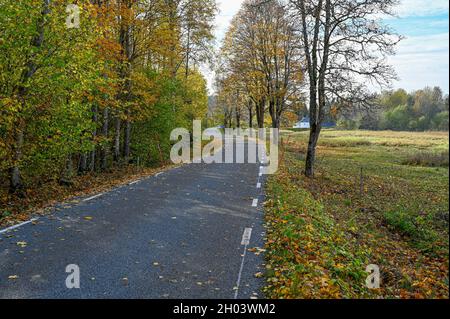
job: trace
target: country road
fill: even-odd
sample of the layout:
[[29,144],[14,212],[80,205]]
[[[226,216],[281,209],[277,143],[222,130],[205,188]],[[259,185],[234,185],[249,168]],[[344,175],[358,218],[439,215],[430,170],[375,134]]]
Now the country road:
[[[255,273],[262,271],[263,253],[247,250],[263,246],[262,208],[263,194],[258,164],[191,164],[179,167],[97,196],[85,198],[72,205],[62,204],[57,206],[50,215],[40,217],[34,222],[0,233],[0,298],[182,298],[186,299],[207,298],[262,298],[263,279],[255,277]],[[69,263],[77,265],[80,270],[80,289],[70,289],[66,288],[66,267]]]

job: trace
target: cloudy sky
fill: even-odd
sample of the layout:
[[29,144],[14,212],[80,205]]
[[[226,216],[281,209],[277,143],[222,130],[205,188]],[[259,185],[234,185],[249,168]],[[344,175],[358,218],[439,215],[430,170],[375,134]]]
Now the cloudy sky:
[[[390,58],[390,62],[395,68],[401,80],[392,85],[396,88],[404,88],[408,90],[414,90],[429,86],[441,86],[445,92],[449,93],[449,0],[403,0],[397,9],[399,18],[386,20],[385,22],[407,38],[398,45],[397,56]],[[243,0],[218,0],[220,4],[220,13],[216,20],[216,36],[219,44],[233,16],[237,13]],[[208,80],[211,93],[213,75],[205,68],[204,72]]]

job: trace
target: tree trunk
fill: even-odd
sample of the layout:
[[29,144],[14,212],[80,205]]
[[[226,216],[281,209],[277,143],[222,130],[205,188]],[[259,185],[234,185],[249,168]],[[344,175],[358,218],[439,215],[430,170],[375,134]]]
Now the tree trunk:
[[24,134],[21,129],[16,133],[15,140],[15,145],[14,164],[10,171],[10,192],[15,193],[20,192],[23,188],[22,180],[19,165],[22,158],[22,151],[24,140]]
[[114,152],[114,161],[117,162],[119,161],[120,157],[120,144],[121,124],[121,120],[119,116],[116,116],[114,125],[115,129],[114,144],[113,148]]
[[[133,48],[132,29],[128,23],[121,25],[120,36],[120,42],[122,49],[122,51],[126,59],[126,63],[121,67],[120,76],[124,81],[123,91],[119,95],[119,99],[126,105],[130,101],[132,85],[131,81]],[[130,144],[131,130],[130,113],[129,109],[125,109],[125,114],[126,118],[124,123],[123,154],[126,163],[128,163],[130,152]],[[120,117],[118,115],[115,120],[115,132],[114,155],[114,160],[118,163],[120,155],[120,143],[121,121]],[[127,3],[128,10],[132,8],[133,1]]]
[[252,129],[253,127],[253,108],[252,103],[250,100],[248,105],[249,119],[249,128]]
[[127,164],[129,161],[130,153],[130,149],[131,131],[131,122],[128,120],[126,120],[124,127],[125,126],[124,131],[125,129],[124,136],[124,143],[123,147],[124,153],[124,157]]
[[274,100],[272,99],[270,99],[269,104],[269,113],[271,117],[272,121],[272,128],[277,128],[277,119],[276,104]]
[[258,128],[264,128],[264,118],[265,104],[266,106],[265,100],[261,100],[263,101],[259,101],[257,105],[256,103],[256,111],[258,126]]
[[89,169],[92,173],[93,172],[95,171],[96,163],[96,144],[97,130],[98,116],[97,112],[98,112],[97,106],[93,106],[92,109],[93,115],[92,119],[95,125],[95,127],[92,132],[93,139],[94,143],[94,149],[90,152],[89,157]]
[[320,125],[314,124],[311,127],[309,140],[308,145],[306,161],[305,168],[305,175],[310,178],[314,177],[314,167],[316,155],[316,148],[321,129]]
[[186,50],[185,71],[185,79],[187,80],[189,75],[189,71],[190,53],[190,49],[191,43],[190,45],[191,35],[191,31],[189,26],[188,25],[187,36],[187,46]]
[[81,153],[80,156],[78,172],[80,175],[86,172],[87,168],[87,164],[88,154],[86,153]]
[[[109,132],[109,110],[106,106],[103,111],[103,120],[102,135],[105,140],[108,138]],[[108,147],[107,145],[103,145],[102,147],[101,158],[101,166],[102,170],[106,170],[107,168]]]
[[59,181],[60,184],[62,185],[69,186],[73,185],[73,180],[72,182],[73,174],[73,167],[72,156],[73,155],[69,154],[66,159],[66,165],[65,165],[63,173]]

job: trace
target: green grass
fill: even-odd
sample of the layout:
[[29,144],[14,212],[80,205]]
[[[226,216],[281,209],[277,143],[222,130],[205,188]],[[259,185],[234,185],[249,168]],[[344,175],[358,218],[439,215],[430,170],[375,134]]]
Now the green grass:
[[[268,204],[267,208],[269,264],[273,268],[290,270],[267,275],[282,278],[275,284],[269,280],[267,291],[269,296],[290,298],[329,297],[357,297],[362,298],[380,296],[387,298],[423,298],[448,297],[448,189],[448,165],[412,165],[405,162],[415,154],[448,154],[448,135],[444,133],[421,133],[324,130],[320,140],[317,153],[316,176],[312,181],[302,176],[308,132],[284,132],[283,162],[279,174],[270,178],[268,185]],[[321,276],[306,266],[304,260],[284,259],[280,243],[295,235],[303,238],[307,224],[312,226],[314,235],[308,238],[317,258],[316,264],[323,268]],[[369,263],[379,265],[384,279],[382,289],[375,291],[365,289],[364,269]],[[309,246],[303,242],[302,246],[295,250],[290,250],[292,254],[305,254],[305,247]],[[295,217],[300,211],[307,223],[299,222]],[[301,283],[302,290],[293,287],[294,282]],[[292,269],[302,269],[302,276]],[[283,221],[274,224],[273,219]]]

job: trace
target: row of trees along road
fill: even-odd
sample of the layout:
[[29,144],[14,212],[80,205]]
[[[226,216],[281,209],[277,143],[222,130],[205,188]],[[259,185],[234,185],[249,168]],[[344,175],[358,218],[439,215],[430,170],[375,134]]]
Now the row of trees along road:
[[256,115],[258,127],[264,127],[264,119],[266,107],[270,115],[273,128],[279,128],[282,114],[288,107],[294,108],[300,100],[300,90],[303,79],[300,44],[300,38],[295,31],[295,21],[289,16],[289,12],[279,1],[271,1],[259,6],[257,1],[246,1],[239,12],[233,19],[224,40],[220,53],[217,73],[218,103],[225,112],[224,119],[225,126],[230,126],[231,116],[236,114],[236,126],[240,127],[241,115],[246,109],[249,113],[249,125],[253,126],[253,116]]
[[210,59],[213,36],[212,31],[217,8],[215,0],[79,0],[75,2],[80,9],[80,27],[68,28],[66,22],[68,16],[67,7],[74,1],[64,0],[0,0],[0,175],[3,189],[8,187],[11,193],[22,194],[25,185],[58,179],[69,184],[73,174],[106,170],[133,162],[148,164],[163,162],[168,153],[170,131],[177,126],[191,127],[191,119],[203,117],[207,111],[207,94],[205,81],[198,70],[198,64]]
[[217,70],[218,105],[224,112],[224,124],[228,126],[233,114],[240,118],[243,112],[248,111],[249,125],[253,126],[251,119],[255,113],[259,127],[263,127],[265,114],[269,113],[274,128],[279,127],[282,114],[288,110],[298,110],[302,102],[302,94],[306,97],[310,118],[310,136],[307,151],[305,175],[313,178],[316,147],[324,121],[334,104],[350,108],[355,105],[371,107],[375,97],[366,86],[385,88],[396,78],[395,70],[386,63],[387,56],[394,54],[394,48],[402,38],[382,22],[383,17],[390,16],[398,1],[390,0],[246,0],[231,25],[224,40]]

